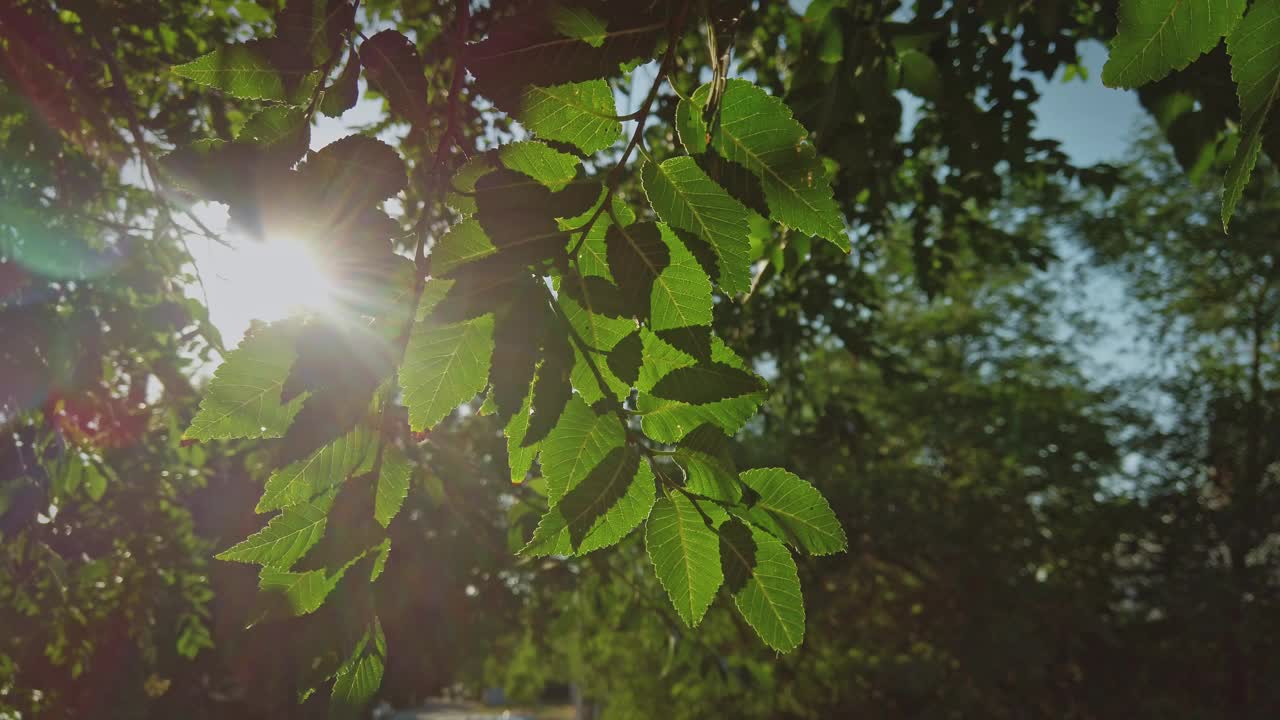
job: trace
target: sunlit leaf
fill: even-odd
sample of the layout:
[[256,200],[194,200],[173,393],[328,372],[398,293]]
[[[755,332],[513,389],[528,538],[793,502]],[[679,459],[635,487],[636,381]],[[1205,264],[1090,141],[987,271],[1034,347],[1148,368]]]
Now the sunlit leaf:
[[768,530],[778,537],[813,555],[823,555],[844,551],[847,547],[846,535],[827,501],[812,484],[781,468],[763,468],[742,472],[740,477],[743,482],[760,496],[746,514],[750,521]]
[[497,152],[503,164],[510,169],[523,173],[544,184],[553,191],[560,191],[575,177],[579,164],[577,159],[571,155],[556,150],[543,143],[534,141],[524,141],[503,145]]
[[646,519],[654,503],[655,489],[652,469],[633,447],[614,447],[581,481],[570,489],[542,518],[531,540],[521,553],[529,556],[585,554],[617,543]]
[[[772,219],[790,228],[827,239],[846,252],[850,249],[850,242],[845,232],[843,215],[834,201],[830,178],[811,145],[805,142],[806,130],[792,118],[791,111],[782,101],[744,80],[730,79],[726,85],[720,108],[718,125],[711,129],[711,145],[722,156],[742,165],[759,178]],[[691,98],[697,106],[704,106],[710,94],[710,87],[704,84]]]
[[431,428],[461,403],[473,399],[484,387],[487,380],[493,348],[494,319],[491,314],[467,321],[445,326],[437,326],[429,322],[415,323],[399,374],[404,403],[409,410],[410,425],[416,431]]
[[612,93],[607,83],[601,79],[577,83],[570,83],[548,87],[531,86],[524,93],[517,119],[536,135],[542,138],[570,143],[588,154],[600,151],[614,144],[621,134],[621,124],[616,118],[616,107]]
[[740,613],[768,646],[782,652],[789,652],[798,646],[803,639],[805,628],[805,613],[795,561],[781,541],[763,530],[749,526],[734,518],[719,527],[720,552],[725,585],[731,594]]
[[373,435],[367,428],[360,427],[313,452],[308,456],[272,473],[268,479],[255,511],[260,513],[282,508],[314,497],[341,483],[352,475],[368,470],[371,466],[376,448]]
[[281,47],[272,39],[230,44],[172,69],[173,74],[222,91],[237,98],[274,101],[301,104],[315,91],[321,79],[319,73],[308,67],[281,68],[272,62]]
[[697,627],[724,579],[721,566],[720,543],[715,530],[709,527],[691,500],[677,493],[666,498],[658,499],[646,524],[646,547],[656,575],[685,624],[691,627]]
[[375,501],[375,519],[382,527],[387,527],[399,512],[407,495],[412,474],[413,466],[402,450],[394,446],[385,447],[377,482]]
[[266,527],[216,556],[219,560],[255,563],[276,569],[287,570],[322,538],[327,521],[327,515],[337,492],[336,488],[316,498],[292,505],[270,520]]
[[249,334],[219,367],[205,392],[198,411],[184,434],[184,438],[194,440],[279,437],[283,435],[302,406],[305,396],[300,396],[283,405],[280,400],[281,390],[296,357],[295,345],[300,324],[286,321],[261,328]]
[[718,259],[719,283],[727,292],[746,292],[750,290],[750,248],[748,238],[748,210],[707,176],[690,156],[669,159],[660,164],[646,161],[641,171],[644,190],[659,217],[672,227],[696,233],[712,246]]
[[543,442],[541,453],[542,473],[547,482],[547,502],[553,508],[564,495],[575,487],[614,449],[623,446],[625,439],[625,432],[619,419],[613,414],[598,414],[577,396],[568,402],[555,427]]

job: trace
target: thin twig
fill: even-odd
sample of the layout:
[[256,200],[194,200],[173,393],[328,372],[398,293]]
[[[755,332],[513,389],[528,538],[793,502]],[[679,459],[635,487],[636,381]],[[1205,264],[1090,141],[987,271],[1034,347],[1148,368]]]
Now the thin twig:
[[677,45],[677,32],[682,26],[690,3],[686,2],[670,27],[668,46],[661,61],[654,82],[640,107],[635,112],[636,127],[620,158],[607,175],[606,184],[607,192],[603,202],[580,228],[581,235],[570,253],[570,257],[575,257],[595,223],[604,211],[611,205],[613,196],[622,180],[622,173],[631,153],[642,140],[646,122],[656,98],[674,59]]
[[[429,227],[430,207],[435,184],[433,180],[438,176],[457,132],[458,102],[466,70],[461,60],[461,49],[469,34],[470,18],[469,0],[456,0],[457,13],[453,60],[454,66],[448,99],[446,131],[440,140],[432,160],[433,166],[426,179],[423,210],[415,227],[416,241],[414,262],[415,270],[413,299],[408,314],[398,336],[399,348],[397,368],[404,362],[413,324],[416,320],[427,278],[430,274],[430,260],[424,250]],[[395,386],[395,382],[389,383],[381,403],[381,416],[378,429],[380,441],[371,473],[376,478],[381,469],[386,441],[386,429]]]

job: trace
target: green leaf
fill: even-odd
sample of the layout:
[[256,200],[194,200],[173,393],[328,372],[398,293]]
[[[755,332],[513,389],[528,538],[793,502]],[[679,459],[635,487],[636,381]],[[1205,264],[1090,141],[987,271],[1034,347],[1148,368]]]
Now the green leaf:
[[425,128],[429,123],[426,107],[429,90],[422,61],[413,42],[401,33],[393,30],[384,30],[365,40],[359,47],[359,57],[371,88],[385,96],[392,112],[413,125]]
[[[843,216],[834,199],[830,178],[811,145],[805,142],[806,132],[782,101],[744,80],[730,79],[726,85],[721,104],[718,126],[712,128],[711,145],[720,155],[745,167],[760,180],[772,219],[790,228],[827,239],[847,253],[851,247],[845,231]],[[695,103],[704,107],[710,94],[710,85],[704,85],[692,96]]]
[[380,469],[376,490],[374,514],[376,521],[384,528],[388,526],[400,510],[407,495],[413,468],[409,460],[401,450],[394,446],[385,446],[382,464]]
[[285,71],[273,63],[273,58],[279,51],[279,45],[268,39],[227,45],[187,63],[172,67],[174,74],[239,98],[302,104],[314,92],[322,78],[309,67],[294,67]]
[[397,151],[389,145],[377,139],[362,135],[349,135],[332,142],[310,156],[299,168],[300,179],[322,193],[316,200],[325,208],[343,207],[356,208],[374,204],[397,194],[407,186],[407,173],[405,164]]
[[620,420],[613,414],[597,414],[579,397],[575,396],[568,402],[557,424],[543,442],[541,453],[542,473],[547,482],[547,497],[549,506],[554,507],[567,493],[575,488],[614,449],[624,445],[625,432]]
[[683,438],[677,447],[674,459],[685,470],[685,487],[691,492],[714,499],[734,503],[738,502],[743,494],[726,435],[712,423],[698,427]]
[[323,535],[327,520],[327,515],[337,492],[336,488],[317,498],[292,505],[270,520],[266,527],[216,556],[219,560],[262,564],[267,567],[286,570],[304,555]]
[[564,142],[577,146],[583,153],[591,154],[609,147],[617,141],[622,131],[621,123],[616,119],[616,105],[610,88],[603,79],[545,87],[531,86],[524,91],[520,108],[515,117],[534,134],[545,139]]
[[[695,405],[674,400],[661,399],[645,392],[640,393],[637,402],[637,408],[642,417],[642,429],[647,436],[659,442],[674,443],[679,441],[699,426],[708,423],[713,423],[730,436],[736,434],[755,414],[766,397],[762,391],[701,405]],[[745,363],[718,338],[714,338],[711,345],[710,361],[747,371]]]
[[282,437],[307,396],[297,396],[285,405],[280,402],[281,390],[296,357],[295,346],[300,326],[297,322],[283,321],[252,331],[218,368],[205,392],[198,411],[183,437],[188,440]]
[[706,423],[712,423],[729,435],[736,434],[757,412],[764,399],[764,393],[754,393],[703,405],[695,405],[659,399],[647,394],[641,394],[638,399],[638,410],[642,418],[642,428],[645,434],[658,442],[676,443],[697,427]]
[[646,222],[623,227],[611,226],[606,233],[606,254],[611,272],[616,280],[622,302],[621,310],[626,314],[647,318],[650,312],[651,300],[658,277],[671,263],[671,252],[656,223]]
[[597,49],[603,45],[606,35],[606,27],[605,22],[585,8],[568,5],[561,3],[556,3],[551,9],[551,20],[556,30],[566,37],[580,40]]
[[646,548],[658,579],[668,594],[682,620],[690,627],[697,627],[724,580],[721,564],[719,539],[690,499],[678,493],[668,498],[658,499],[646,524]]
[[534,443],[526,447],[524,441],[529,424],[531,405],[532,391],[526,395],[522,405],[510,419],[507,424],[504,431],[507,441],[508,460],[511,482],[515,484],[521,483],[525,480],[534,460],[541,448],[541,442]]
[[670,158],[660,164],[646,161],[641,170],[643,188],[657,215],[670,226],[696,233],[709,243],[716,253],[719,270],[719,284],[728,292],[748,292],[750,288],[750,247],[748,237],[748,209],[708,177],[692,157]]
[[1121,0],[1117,11],[1118,29],[1102,72],[1103,83],[1110,87],[1133,88],[1159,80],[1173,70],[1181,70],[1202,54],[1212,49],[1223,35],[1231,31],[1239,20],[1247,0]]
[[450,183],[451,191],[446,194],[446,203],[460,215],[466,217],[476,212],[476,202],[473,194],[476,188],[476,182],[483,176],[494,170],[491,154],[476,154],[469,159],[454,173]]
[[1222,220],[1225,231],[1251,175],[1261,150],[1263,128],[1272,109],[1280,96],[1280,43],[1275,41],[1280,23],[1280,1],[1257,1],[1228,37],[1227,44],[1241,109],[1240,141],[1226,177],[1222,210]]
[[345,574],[346,567],[340,568],[332,574],[320,569],[303,572],[290,572],[264,567],[260,575],[259,589],[270,597],[280,597],[292,615],[299,616],[313,612],[319,608]]
[[579,161],[574,156],[554,149],[541,142],[533,141],[523,141],[504,145],[498,149],[498,155],[503,164],[508,168],[522,173],[544,184],[553,191],[560,191],[576,176]]
[[670,254],[670,263],[654,281],[651,299],[650,327],[655,331],[699,325],[710,325],[712,318],[712,291],[710,279],[693,256],[671,229],[664,224],[658,222],[658,228]]
[[263,146],[269,146],[284,142],[293,142],[301,144],[301,148],[294,159],[300,158],[307,149],[309,134],[309,127],[305,111],[301,108],[289,106],[270,106],[259,111],[248,118],[238,134],[235,140],[250,142]]
[[464,264],[485,258],[499,252],[476,219],[470,218],[450,227],[433,248],[431,252],[431,267],[433,274],[441,276],[449,274],[452,270]]
[[[588,404],[593,404],[606,397],[606,391],[602,391],[596,378],[585,358],[577,347],[574,347],[574,364],[571,374],[571,384]],[[614,374],[607,362],[597,355],[595,361],[596,367],[605,381],[608,396],[621,403],[630,393],[631,385]]]
[[720,552],[726,587],[732,595],[739,612],[767,645],[781,652],[789,652],[798,646],[803,639],[805,628],[805,616],[797,569],[794,559],[781,541],[763,530],[749,526],[736,519],[731,519],[719,528]]
[[593,13],[606,29],[599,45],[565,33],[565,22],[557,23],[544,2],[526,4],[518,10],[489,24],[487,39],[465,46],[464,57],[467,69],[475,76],[477,87],[501,109],[508,112],[518,109],[522,92],[531,86],[553,86],[597,80],[619,74],[624,63],[651,57],[656,44],[670,23],[665,13],[645,3],[592,3]]
[[328,717],[332,720],[352,720],[360,716],[366,706],[371,702],[381,683],[385,666],[386,644],[380,624],[375,620],[372,628],[337,673],[331,693]]
[[703,116],[703,109],[702,105],[687,98],[681,98],[677,106],[675,125],[681,142],[690,155],[701,155],[708,150],[709,136],[708,129]]
[[695,358],[665,341],[656,334],[646,328],[641,328],[640,335],[642,346],[642,361],[635,387],[643,393],[648,393],[668,374],[677,369],[696,364]]
[[655,493],[654,476],[648,462],[643,460],[636,449],[626,446],[613,448],[590,472],[544,515],[528,545],[520,553],[532,556],[585,554],[617,543],[646,519],[654,503]]
[[573,394],[571,375],[575,360],[575,349],[567,336],[557,327],[548,332],[543,348],[543,360],[532,385],[531,413],[523,444],[530,446],[545,439],[556,426]]
[[255,510],[260,513],[283,508],[312,498],[343,482],[349,477],[370,469],[376,449],[373,434],[363,426],[358,428],[324,446],[306,457],[272,473],[267,482]]
[[712,362],[674,369],[655,384],[650,392],[655,397],[693,404],[705,404],[762,391],[765,389],[762,382],[752,374],[725,364]]
[[738,477],[760,496],[746,515],[750,521],[768,530],[780,538],[813,555],[826,555],[847,550],[847,539],[844,531],[827,501],[813,485],[788,471],[778,468],[764,468],[745,471]]
[[[581,282],[581,276],[563,280],[559,287],[562,292],[557,298],[557,302],[565,318],[587,345],[593,349],[606,352],[613,348],[617,343],[632,332],[636,326],[634,320],[607,316],[590,303],[592,294],[580,292],[574,293],[568,289],[567,284]],[[585,307],[574,298],[581,297],[587,303]]]
[[918,50],[908,48],[899,51],[897,59],[899,75],[898,82],[900,86],[920,98],[937,101],[942,95],[942,77],[933,59],[928,55]]
[[486,386],[493,349],[494,319],[492,313],[471,320],[441,327],[425,321],[415,324],[406,351],[405,360],[399,373],[404,403],[408,407],[410,425],[415,432],[432,427],[460,404],[473,398]]
[[356,53],[352,52],[342,72],[332,85],[326,89],[319,107],[322,113],[331,117],[338,118],[356,105],[359,99],[359,92],[358,81],[360,73],[360,64],[359,57]]
[[634,385],[638,379],[643,360],[643,341],[640,329],[629,335],[613,347],[609,352],[606,359],[607,367],[621,380],[629,385]]

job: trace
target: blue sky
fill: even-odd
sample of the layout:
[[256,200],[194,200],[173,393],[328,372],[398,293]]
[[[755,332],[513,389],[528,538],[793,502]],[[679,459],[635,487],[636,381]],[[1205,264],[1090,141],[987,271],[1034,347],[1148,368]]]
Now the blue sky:
[[1091,163],[1119,160],[1126,152],[1138,123],[1144,113],[1134,92],[1107,88],[1100,81],[1102,67],[1106,59],[1107,50],[1101,43],[1090,42],[1082,45],[1081,62],[1088,70],[1088,79],[1062,82],[1062,70],[1051,84],[1037,74],[1033,78],[1043,96],[1036,106],[1039,136],[1061,141],[1066,152],[1078,163]]

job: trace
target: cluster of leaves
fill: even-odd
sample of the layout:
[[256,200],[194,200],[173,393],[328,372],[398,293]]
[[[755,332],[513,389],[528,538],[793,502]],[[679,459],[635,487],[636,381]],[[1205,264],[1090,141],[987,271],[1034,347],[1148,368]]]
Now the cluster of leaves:
[[[1215,54],[1224,39],[1238,98],[1239,135],[1235,147],[1227,152],[1232,159],[1225,178],[1221,212],[1222,223],[1225,230],[1245,190],[1263,148],[1265,128],[1274,128],[1279,121],[1270,114],[1280,95],[1280,43],[1276,42],[1275,24],[1280,21],[1280,3],[1275,0],[1135,0],[1121,0],[1118,12],[1118,29],[1101,79],[1112,87],[1137,88],[1158,83],[1175,71],[1182,71],[1203,56]],[[1168,97],[1173,93],[1161,93],[1160,121],[1168,127],[1184,114],[1183,124],[1190,122],[1201,146],[1212,127],[1194,117],[1191,97]],[[1279,148],[1272,149],[1272,156],[1275,160]]]
[[[219,49],[173,70],[178,75],[240,98],[270,101],[229,141],[201,141],[172,153],[165,162],[174,180],[194,195],[229,204],[233,222],[253,233],[307,236],[336,272],[340,309],[256,328],[217,370],[184,437],[189,441],[275,438],[276,464],[256,509],[279,512],[262,529],[217,557],[258,564],[271,612],[313,613],[338,586],[376,581],[391,549],[384,530],[399,512],[414,472],[408,450],[458,407],[488,392],[480,413],[493,413],[505,427],[511,480],[520,483],[538,468],[547,508],[521,555],[577,556],[616,544],[642,524],[653,567],[684,623],[696,626],[722,586],[761,639],[780,651],[795,649],[804,635],[804,613],[793,550],[819,555],[843,551],[846,535],[815,487],[781,468],[737,472],[726,450],[731,437],[757,412],[766,383],[710,329],[717,286],[725,302],[752,289],[751,238],[772,220],[795,233],[825,238],[847,253],[848,243],[826,169],[783,103],[746,81],[719,77],[679,100],[675,122],[685,154],[661,159],[643,147],[643,133],[682,36],[697,25],[692,2],[534,3],[493,19],[483,40],[468,43],[468,3],[457,4],[448,110],[442,120],[427,111],[424,66],[411,40],[392,30],[365,39],[331,82],[341,41],[355,36],[352,6],[338,1],[288,3],[274,37]],[[356,134],[309,153],[308,129],[313,113],[346,110],[359,74],[386,98],[392,114],[435,148],[412,176],[429,205],[416,227],[414,261],[395,252],[401,228],[378,206],[408,185],[407,165],[390,145]],[[387,654],[380,624],[368,603],[361,629],[318,676],[333,679],[331,709],[360,708],[378,687]],[[467,72],[475,88],[531,135],[462,159],[452,153]],[[657,74],[639,111],[620,117],[609,79],[656,57]],[[592,159],[622,142],[623,120],[635,120],[636,130],[606,173]],[[637,208],[616,191],[633,170],[649,203]],[[431,217],[448,220],[449,228],[426,250]],[[710,20],[742,11],[735,3],[712,3]],[[626,163],[637,148],[642,156],[637,172]]]

